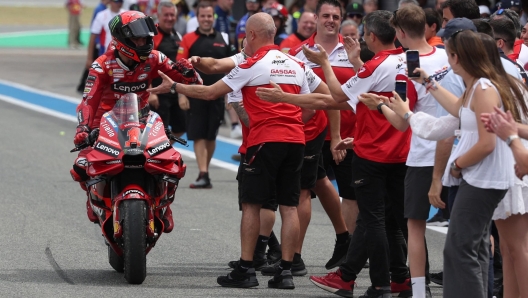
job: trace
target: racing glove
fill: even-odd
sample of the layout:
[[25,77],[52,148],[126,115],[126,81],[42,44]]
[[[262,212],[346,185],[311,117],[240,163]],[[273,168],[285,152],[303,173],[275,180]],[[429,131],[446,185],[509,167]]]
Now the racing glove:
[[192,65],[187,59],[182,58],[176,62],[173,66],[173,69],[177,70],[178,72],[182,74],[184,83],[189,84],[202,84],[203,82],[200,76],[197,71],[196,72]]
[[83,125],[79,125],[78,127],[77,125],[76,133],[74,137],[74,141],[73,141],[76,146],[79,146],[85,143],[86,143],[87,139],[88,139],[90,130],[88,126]]

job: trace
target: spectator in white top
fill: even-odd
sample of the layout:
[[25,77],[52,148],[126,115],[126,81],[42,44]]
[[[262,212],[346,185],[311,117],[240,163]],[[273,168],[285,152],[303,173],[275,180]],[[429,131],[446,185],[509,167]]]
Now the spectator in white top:
[[506,145],[496,137],[486,132],[486,128],[480,120],[481,114],[493,112],[495,106],[503,110],[510,110],[517,115],[516,98],[522,97],[518,88],[511,89],[508,77],[500,76],[493,67],[479,35],[468,30],[453,33],[446,45],[450,64],[454,72],[461,76],[468,89],[460,99],[446,90],[419,68],[420,83],[424,83],[427,89],[451,115],[460,118],[460,131],[455,132],[455,145],[449,160],[450,166],[444,175],[444,185],[460,185],[450,219],[450,224],[444,250],[444,297],[487,297],[489,253],[489,228],[494,210],[505,195],[507,190],[513,183],[513,160]]
[[95,18],[92,24],[91,29],[91,33],[88,48],[88,52],[86,64],[86,67],[89,68],[93,62],[93,55],[95,40],[98,35],[100,36],[101,43],[104,47],[103,54],[107,50],[112,38],[108,24],[111,19],[117,15],[127,10],[122,9],[123,4],[123,0],[111,0],[108,8],[98,13]]

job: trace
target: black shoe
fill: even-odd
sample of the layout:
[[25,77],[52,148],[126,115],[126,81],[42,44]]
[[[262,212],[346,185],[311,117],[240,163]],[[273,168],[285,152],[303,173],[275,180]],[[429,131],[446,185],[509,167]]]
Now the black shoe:
[[359,298],[392,298],[390,287],[388,290],[380,289],[376,289],[371,286],[367,290],[363,295],[359,296]]
[[436,273],[431,273],[430,276],[430,280],[435,283],[439,285],[443,285],[443,272],[440,272]]
[[217,278],[217,282],[220,286],[224,287],[239,288],[247,288],[254,287],[259,285],[254,268],[250,268],[246,273],[241,273],[236,269],[234,270],[226,276],[221,276]]
[[211,189],[212,187],[208,173],[203,173],[205,174],[200,174],[195,182],[190,184],[190,188],[195,189]]
[[[298,262],[296,262],[295,257],[294,259],[291,270],[290,270],[292,275],[295,276],[303,276],[307,274],[307,271],[304,263],[302,259],[300,257]],[[261,271],[262,275],[267,276],[275,276],[279,270],[280,260],[278,261],[272,265],[262,268]]]
[[438,214],[438,213],[435,215],[430,219],[426,221],[426,225],[429,226],[447,227],[449,224],[448,220],[442,217],[444,216]]
[[[260,270],[268,265],[268,262],[265,256],[261,256],[259,257],[254,255],[253,262],[253,266],[256,271],[260,271]],[[229,267],[233,269],[235,269],[238,267],[239,261],[240,260],[235,260],[237,261],[230,261],[228,264]]]
[[334,249],[333,254],[330,260],[326,263],[325,267],[328,271],[340,265],[345,261],[348,250],[348,249],[350,242],[350,237],[348,237],[346,242],[342,243],[337,243],[337,239],[336,241]]
[[289,270],[282,270],[282,271],[279,275],[275,275],[273,278],[268,281],[268,287],[270,288],[285,289],[294,289],[295,287],[293,280],[292,272]]
[[276,249],[268,248],[268,250],[266,254],[266,259],[267,257],[268,264],[273,264],[281,260],[282,256],[282,253],[279,245],[279,249],[277,251]]

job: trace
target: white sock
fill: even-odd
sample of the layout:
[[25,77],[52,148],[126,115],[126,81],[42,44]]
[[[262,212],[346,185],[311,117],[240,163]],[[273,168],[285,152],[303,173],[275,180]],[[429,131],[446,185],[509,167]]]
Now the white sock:
[[413,293],[413,298],[424,298],[426,297],[425,284],[425,277],[414,277],[416,278],[411,278],[412,289]]

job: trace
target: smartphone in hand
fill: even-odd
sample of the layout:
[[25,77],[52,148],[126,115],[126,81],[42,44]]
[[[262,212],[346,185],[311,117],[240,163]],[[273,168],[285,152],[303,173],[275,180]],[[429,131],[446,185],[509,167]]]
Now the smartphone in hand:
[[416,78],[420,77],[420,73],[414,73],[415,69],[420,67],[419,52],[414,50],[410,50],[406,51],[406,56],[408,73],[408,77],[412,77]]
[[398,94],[403,101],[406,101],[407,81],[399,80],[395,82],[395,92],[398,93]]

